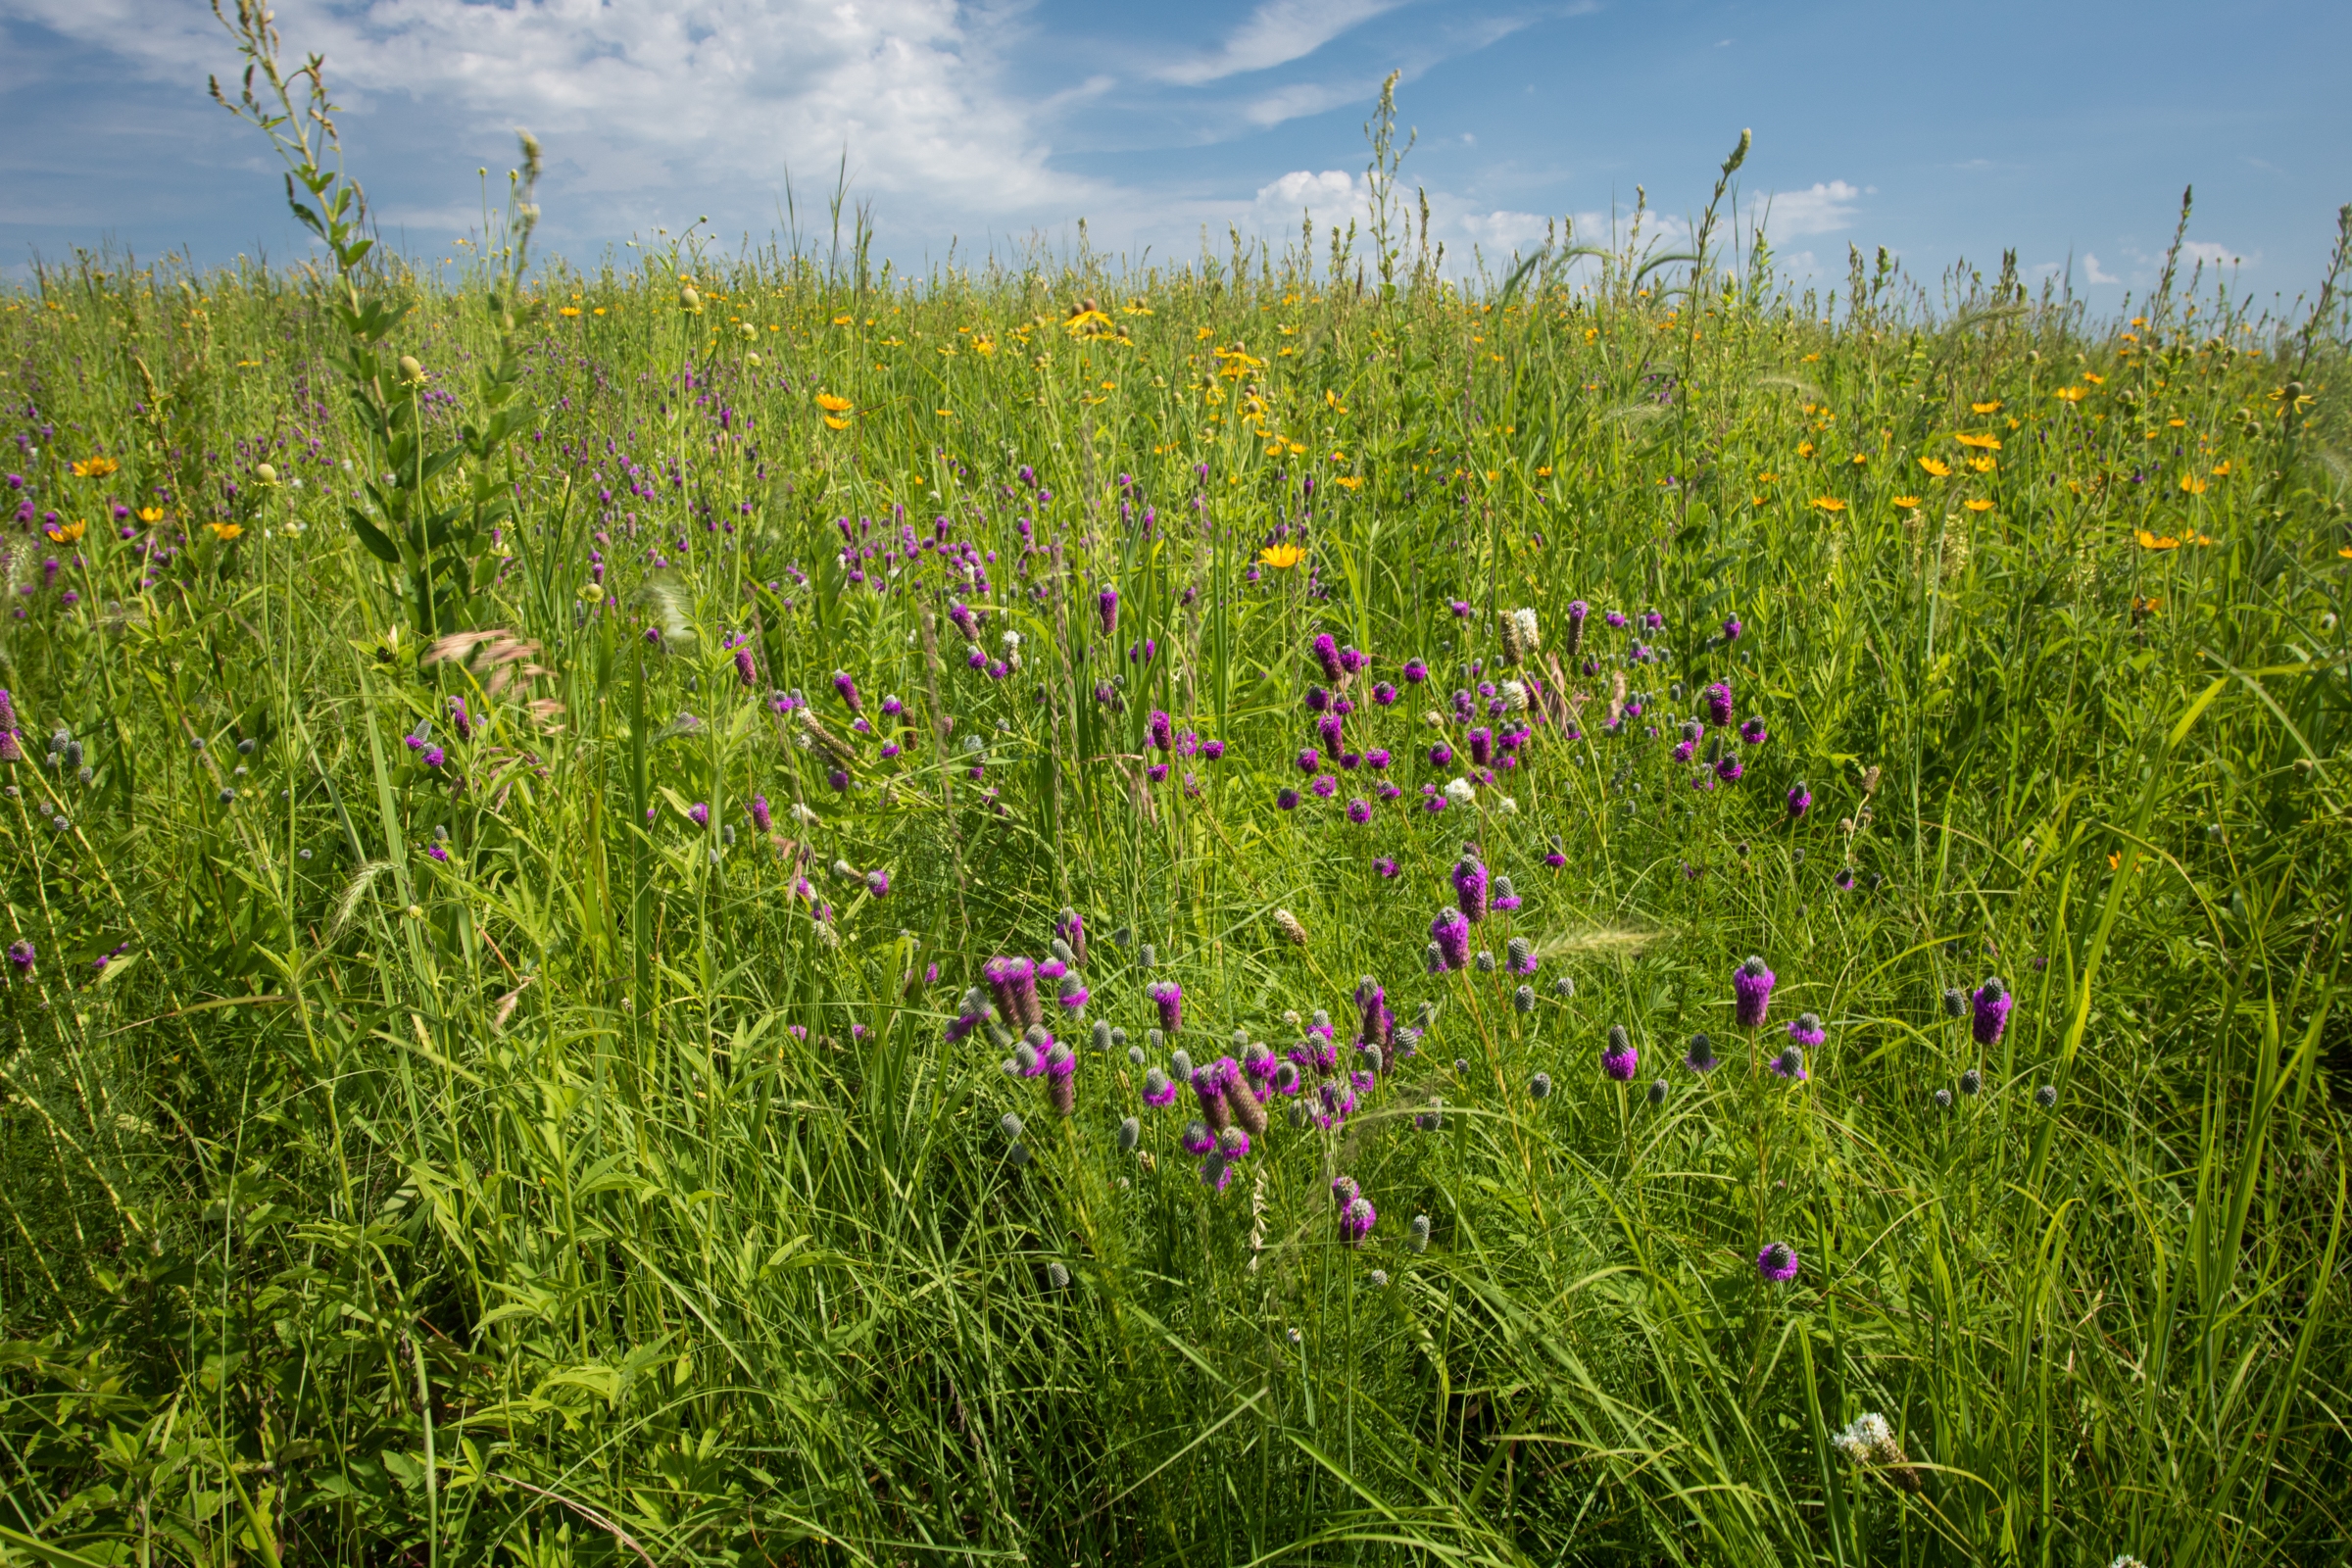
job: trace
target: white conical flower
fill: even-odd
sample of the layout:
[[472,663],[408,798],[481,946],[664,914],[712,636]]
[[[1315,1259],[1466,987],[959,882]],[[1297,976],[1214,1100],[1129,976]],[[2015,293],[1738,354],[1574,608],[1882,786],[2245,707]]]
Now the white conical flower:
[[1475,790],[1464,777],[1456,777],[1445,786],[1444,792],[1448,801],[1457,806],[1468,807],[1475,801]]

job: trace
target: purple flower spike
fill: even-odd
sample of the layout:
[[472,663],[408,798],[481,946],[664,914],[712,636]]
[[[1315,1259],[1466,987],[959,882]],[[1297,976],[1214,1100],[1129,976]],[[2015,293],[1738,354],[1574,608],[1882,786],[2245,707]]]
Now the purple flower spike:
[[1809,1048],[1820,1047],[1826,1040],[1826,1028],[1818,1015],[1811,1012],[1804,1012],[1788,1025],[1788,1037],[1801,1046]]
[[1631,1042],[1629,1034],[1622,1025],[1613,1025],[1610,1029],[1607,1046],[1601,1057],[1601,1066],[1605,1076],[1619,1082],[1632,1081],[1638,1069],[1639,1054]]
[[1813,796],[1801,780],[1791,785],[1786,796],[1786,805],[1788,817],[1793,820],[1803,817],[1809,810],[1813,803]]
[[1737,641],[1741,635],[1744,628],[1737,616],[1726,617],[1722,625],[1722,634],[1727,643]]
[[832,684],[846,706],[854,712],[861,710],[861,703],[853,677],[844,670],[837,670],[832,677]]
[[1393,706],[1397,699],[1398,694],[1394,686],[1385,681],[1375,685],[1371,694],[1373,701],[1381,707]]
[[1427,681],[1429,673],[1427,666],[1422,661],[1416,659],[1407,662],[1403,666],[1401,672],[1403,678],[1408,684],[1417,685]]
[[763,795],[755,795],[750,804],[750,813],[757,829],[763,834],[770,831],[772,817],[769,804]]
[[1728,682],[1717,681],[1706,688],[1703,694],[1710,721],[1717,726],[1728,726],[1733,722],[1735,706],[1732,688]]
[[1998,977],[1989,977],[1973,994],[1973,1035],[1977,1044],[1988,1047],[1997,1043],[2003,1034],[2014,1000]]
[[1461,914],[1470,922],[1477,922],[1486,916],[1489,900],[1489,879],[1487,868],[1477,859],[1465,857],[1452,868],[1451,877]]
[[1196,1120],[1187,1124],[1180,1137],[1180,1144],[1189,1154],[1201,1155],[1207,1153],[1216,1147],[1216,1136],[1203,1121]]
[[1318,770],[1321,759],[1318,751],[1313,748],[1304,748],[1296,756],[1295,764],[1301,773],[1312,774]]
[[1480,767],[1491,766],[1493,760],[1493,735],[1490,729],[1483,726],[1469,730],[1466,741],[1473,764]]
[[1147,1072],[1143,1097],[1147,1105],[1156,1108],[1161,1108],[1174,1103],[1178,1093],[1178,1086],[1160,1069],[1155,1067]]
[[749,644],[737,647],[734,653],[733,661],[741,685],[748,689],[757,685],[758,677],[756,662]]
[[1777,978],[1760,956],[1752,956],[1735,969],[1734,977],[1736,1022],[1740,1028],[1752,1029],[1761,1027],[1766,1020],[1772,989]]
[[1277,793],[1276,804],[1279,809],[1286,811],[1294,810],[1300,803],[1300,797],[1298,790],[1286,787]]
[[1390,857],[1379,857],[1373,862],[1373,871],[1385,880],[1396,878],[1400,873],[1400,866],[1395,858]]
[[1804,1082],[1809,1077],[1804,1065],[1804,1053],[1801,1047],[1792,1045],[1784,1049],[1768,1065],[1776,1075],[1793,1082]]
[[696,802],[690,807],[687,813],[698,828],[708,828],[710,812],[707,803]]
[[1767,727],[1761,718],[1751,716],[1740,725],[1740,734],[1743,743],[1751,746],[1762,745],[1768,737]]
[[1075,1013],[1081,1011],[1091,999],[1091,994],[1079,976],[1069,975],[1061,980],[1056,999],[1058,1004],[1066,1012]]
[[1468,963],[1471,935],[1470,923],[1459,909],[1446,908],[1433,920],[1430,930],[1435,950],[1445,972],[1458,971]]
[[879,868],[868,872],[865,879],[871,896],[877,900],[887,897],[891,890],[891,880],[887,871]]
[[1725,783],[1737,782],[1743,774],[1743,765],[1736,755],[1726,755],[1717,760],[1714,767],[1715,775]]
[[1024,1029],[1042,1022],[1042,1011],[1037,998],[1035,965],[1025,957],[997,956],[984,963],[982,974],[994,997],[1000,1016],[1009,1025]]
[[1454,759],[1454,754],[1451,748],[1443,742],[1439,742],[1431,747],[1428,756],[1431,767],[1442,770],[1451,765]]
[[1347,814],[1350,822],[1361,825],[1369,821],[1373,810],[1368,802],[1359,797],[1350,800],[1347,808]]
[[21,939],[11,945],[8,951],[8,957],[17,979],[28,978],[33,970],[37,952],[30,941]]
[[1183,994],[1179,984],[1173,981],[1157,982],[1147,988],[1147,994],[1156,1006],[1161,1028],[1166,1035],[1173,1036],[1181,1031]]
[[1116,587],[1106,584],[1098,593],[1097,606],[1102,632],[1106,638],[1115,635],[1118,614],[1119,597]]
[[1348,672],[1342,662],[1336,639],[1327,632],[1315,637],[1311,646],[1312,655],[1327,679],[1336,684],[1343,680]]
[[1152,710],[1148,718],[1148,739],[1150,745],[1164,753],[1172,751],[1174,738],[1171,716],[1163,710]]
[[1768,1282],[1778,1284],[1786,1283],[1795,1278],[1801,1266],[1796,1251],[1785,1243],[1775,1242],[1764,1248],[1757,1255],[1756,1266],[1762,1278]]
[[1343,1240],[1351,1246],[1359,1245],[1369,1237],[1377,1222],[1377,1211],[1368,1199],[1358,1196],[1349,1201],[1342,1211],[1339,1225]]
[[1083,916],[1073,907],[1066,907],[1057,919],[1054,929],[1056,935],[1070,950],[1077,964],[1083,966],[1086,961],[1087,951]]

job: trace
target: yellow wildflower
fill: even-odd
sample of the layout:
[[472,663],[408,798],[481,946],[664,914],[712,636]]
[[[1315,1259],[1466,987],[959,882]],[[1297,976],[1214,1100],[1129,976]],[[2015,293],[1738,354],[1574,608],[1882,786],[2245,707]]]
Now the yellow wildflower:
[[1305,555],[1303,548],[1295,544],[1285,543],[1263,549],[1258,558],[1261,564],[1278,569],[1287,569],[1296,565]]

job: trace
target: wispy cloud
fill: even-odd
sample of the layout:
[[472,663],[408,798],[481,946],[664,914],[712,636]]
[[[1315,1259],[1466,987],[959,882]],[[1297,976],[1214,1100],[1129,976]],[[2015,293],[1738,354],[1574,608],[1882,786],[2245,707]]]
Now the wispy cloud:
[[1403,4],[1408,0],[1265,0],[1217,49],[1171,63],[1156,73],[1162,80],[1185,85],[1198,85],[1241,74],[1261,71],[1306,57],[1348,30]]
[[2083,256],[2085,265],[2087,281],[2093,284],[2120,284],[2123,280],[2119,277],[2104,272],[2096,256],[2086,251]]
[[2183,241],[2181,249],[2186,256],[2211,268],[2252,266],[2259,262],[2259,253],[2250,256],[2231,247],[2215,242]]

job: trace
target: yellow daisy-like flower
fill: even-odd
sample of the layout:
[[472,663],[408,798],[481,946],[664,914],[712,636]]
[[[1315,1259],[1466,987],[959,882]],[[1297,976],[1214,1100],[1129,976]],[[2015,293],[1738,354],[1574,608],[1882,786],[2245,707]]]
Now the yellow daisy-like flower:
[[2142,549],[2158,552],[2174,550],[2180,547],[2180,542],[2178,538],[2170,536],[2158,536],[2146,528],[2136,530],[2136,541]]
[[574,306],[565,306],[559,309],[558,316],[568,318],[577,318],[582,314],[579,308]]
[[138,509],[136,515],[141,523],[151,525],[162,522],[166,515],[163,509],[155,507],[145,507]]
[[1918,460],[1920,467],[1933,477],[1939,479],[1949,476],[1951,469],[1949,466],[1938,459],[1924,457]]
[[1539,477],[1546,478],[1552,475],[1553,469],[1549,465],[1538,466],[1537,473]]
[[1305,555],[1304,549],[1295,544],[1285,543],[1266,548],[1260,552],[1258,559],[1261,564],[1278,569],[1287,569],[1296,565]]
[[240,537],[244,531],[242,525],[234,522],[216,521],[209,525],[216,539],[224,543],[233,541]]
[[823,422],[827,428],[838,431],[847,429],[851,427],[851,421],[838,416],[827,414],[822,416]]
[[1921,504],[1921,497],[1909,495],[1899,495],[1891,498],[1893,506],[1902,509],[1917,509]]
[[838,326],[853,324],[854,318],[850,314],[838,315],[831,318],[831,324]]
[[2080,404],[2086,394],[2082,387],[2075,386],[2069,386],[2058,389],[2054,394],[2059,400],[2072,404]]
[[815,399],[817,405],[824,413],[837,415],[849,412],[854,406],[852,400],[828,393],[819,393]]
[[2199,546],[2209,546],[2215,543],[2213,537],[2195,531],[2188,536],[2188,543]]
[[2085,371],[2083,377],[2085,381],[2095,385],[2103,385],[2104,377],[2096,373]]
[[1362,482],[1361,477],[1350,475],[1334,475],[1331,482],[1341,486],[1352,492],[1358,489]]
[[2213,475],[2219,477],[2226,477],[2233,470],[2231,462],[2226,460],[2211,470]]
[[1963,503],[1967,510],[1977,513],[1985,513],[1993,509],[1994,503],[1988,500],[1981,499],[1972,499]]
[[95,456],[87,460],[74,462],[70,466],[73,476],[84,478],[103,478],[119,471],[120,465],[113,459],[102,456]]
[[1866,466],[1870,460],[1867,453],[1854,453],[1850,460],[1852,465],[1858,466]]
[[1846,510],[1846,502],[1834,497],[1816,497],[1809,504],[1814,508],[1832,514],[1841,513]]
[[1809,457],[1814,453],[1815,449],[1813,444],[1809,442],[1801,442],[1797,450],[1800,458]]
[[1982,416],[1993,414],[1999,412],[2003,405],[1999,399],[1971,403],[1972,413]]
[[75,543],[81,538],[86,530],[86,521],[75,520],[71,522],[49,524],[44,531],[46,537],[54,543],[65,545]]
[[1955,432],[1955,438],[1962,446],[1980,450],[1995,452],[2001,450],[2001,443],[1998,437],[1988,433]]
[[2205,480],[2191,473],[2183,473],[2179,482],[2179,488],[2184,493],[2191,495],[2200,495],[2206,492],[2207,486]]
[[1977,472],[1991,472],[1998,468],[1998,460],[1988,455],[1970,458],[1969,463],[1970,467]]
[[1777,482],[1778,477],[1777,473],[1770,471],[1759,472],[1755,477],[1758,484],[1771,484]]
[[2339,547],[2338,554],[2341,558],[2352,560],[2352,546]]

